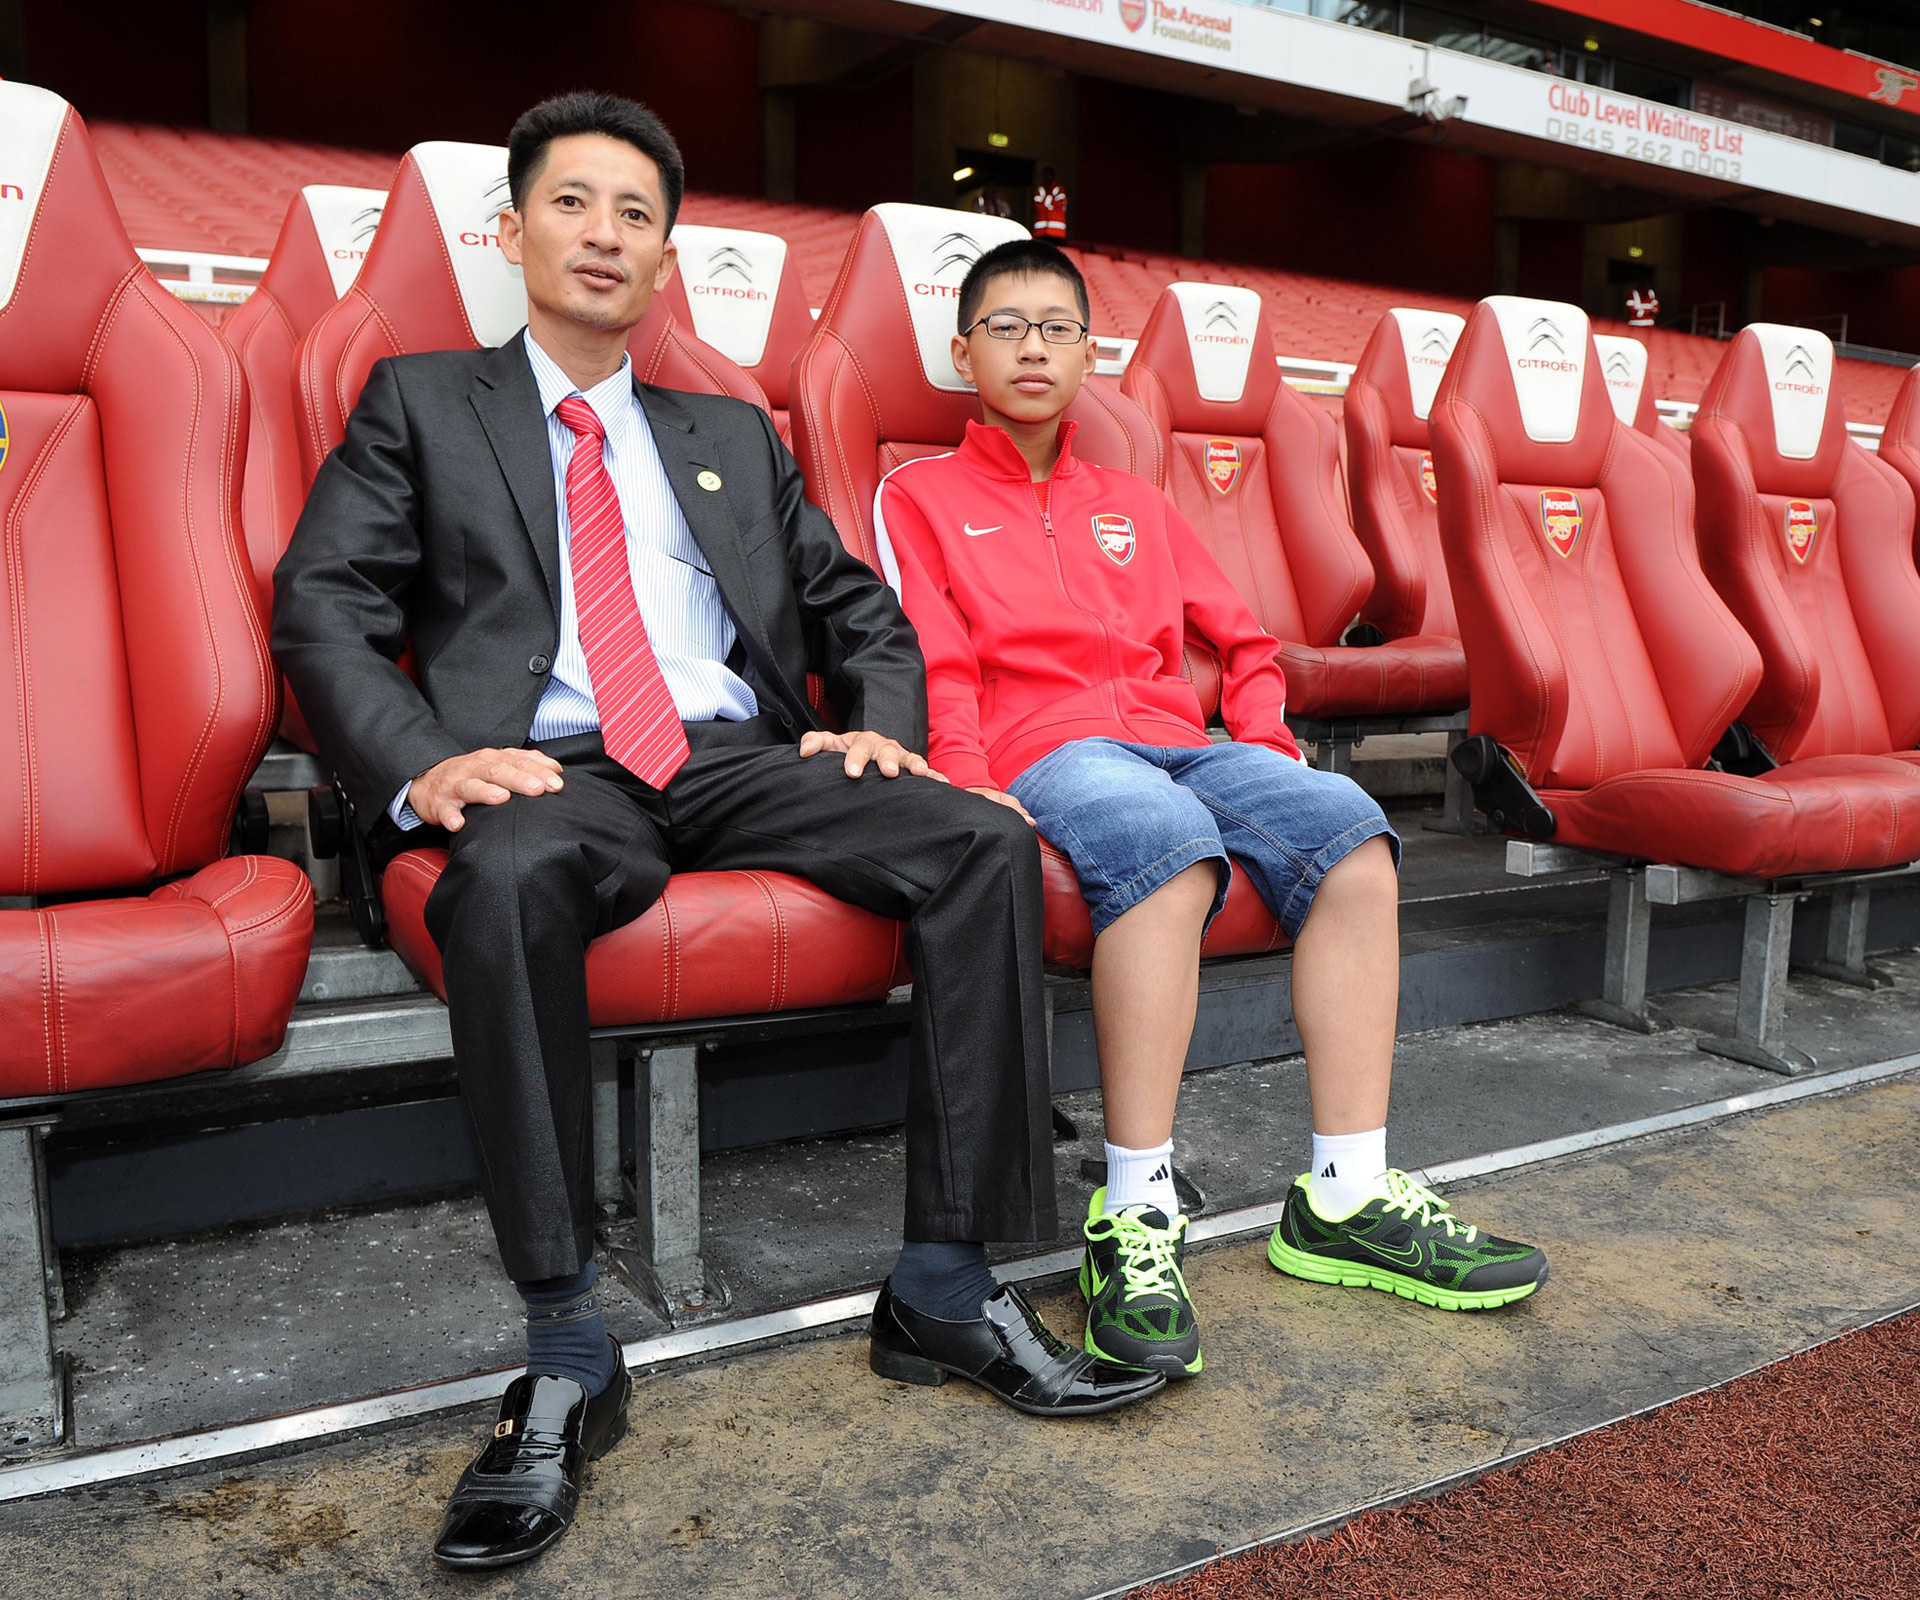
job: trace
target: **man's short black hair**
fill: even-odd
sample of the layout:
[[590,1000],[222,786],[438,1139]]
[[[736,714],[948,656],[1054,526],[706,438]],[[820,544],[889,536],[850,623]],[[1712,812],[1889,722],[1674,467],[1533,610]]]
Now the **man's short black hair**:
[[1070,258],[1056,246],[1041,240],[1022,238],[1007,241],[983,253],[970,267],[960,287],[958,306],[958,328],[963,334],[976,321],[990,281],[1001,276],[1030,277],[1040,275],[1058,275],[1071,283],[1082,322],[1090,323],[1090,304],[1083,276]]
[[657,116],[641,104],[613,94],[593,91],[577,91],[550,97],[525,112],[515,123],[508,138],[508,180],[513,208],[521,210],[528,184],[543,164],[549,145],[558,138],[594,134],[627,142],[654,161],[662,176],[668,230],[674,224],[684,191],[685,170],[683,157],[671,134]]

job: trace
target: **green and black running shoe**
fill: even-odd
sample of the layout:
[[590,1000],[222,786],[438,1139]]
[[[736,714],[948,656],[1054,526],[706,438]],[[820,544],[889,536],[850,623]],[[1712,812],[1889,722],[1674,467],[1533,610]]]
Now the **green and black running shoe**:
[[1548,1263],[1543,1251],[1530,1245],[1495,1237],[1456,1219],[1448,1201],[1396,1168],[1383,1175],[1383,1190],[1342,1221],[1326,1221],[1310,1206],[1308,1176],[1297,1178],[1268,1246],[1269,1260],[1279,1271],[1314,1282],[1375,1288],[1448,1311],[1482,1310],[1504,1305],[1530,1295],[1548,1278]]
[[1083,1234],[1087,1244],[1078,1284],[1088,1307],[1084,1345],[1089,1352],[1125,1366],[1164,1373],[1170,1379],[1188,1378],[1202,1371],[1199,1331],[1181,1266],[1188,1217],[1180,1214],[1170,1223],[1158,1208],[1136,1205],[1115,1216],[1104,1214],[1105,1187],[1094,1192]]

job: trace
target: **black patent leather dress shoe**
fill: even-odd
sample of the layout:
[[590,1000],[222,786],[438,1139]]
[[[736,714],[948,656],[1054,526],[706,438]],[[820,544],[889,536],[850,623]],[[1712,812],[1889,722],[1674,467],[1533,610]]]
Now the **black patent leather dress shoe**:
[[983,1302],[981,1317],[963,1322],[947,1321],[921,1313],[894,1296],[889,1283],[882,1287],[873,1314],[870,1337],[870,1368],[877,1376],[930,1387],[944,1383],[949,1375],[969,1379],[1016,1409],[1041,1416],[1087,1415],[1112,1410],[1149,1396],[1166,1386],[1164,1374],[1126,1368],[1067,1345],[1050,1332],[1017,1288],[1003,1284]]
[[458,1569],[489,1569],[512,1565],[540,1554],[564,1534],[575,1516],[585,1464],[608,1452],[626,1433],[631,1380],[621,1358],[614,1378],[602,1392],[590,1398],[577,1380],[547,1375],[522,1375],[505,1392],[492,1438],[462,1476],[450,1500],[432,1555],[443,1566]]

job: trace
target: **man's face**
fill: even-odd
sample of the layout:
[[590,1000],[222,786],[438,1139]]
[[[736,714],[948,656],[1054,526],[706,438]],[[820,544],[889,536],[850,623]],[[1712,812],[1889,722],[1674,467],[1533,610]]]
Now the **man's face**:
[[676,252],[667,235],[665,192],[656,162],[627,142],[594,133],[554,139],[528,182],[520,211],[504,211],[500,217],[500,247],[509,261],[522,267],[529,304],[555,317],[604,331],[630,328],[642,319],[654,293],[666,284],[675,268]]
[[[1059,416],[1071,404],[1093,369],[1092,343],[1084,337],[1072,345],[1045,342],[1037,324],[1053,320],[1084,322],[1071,281],[1053,272],[1027,276],[1000,276],[987,281],[971,332],[954,338],[952,352],[956,369],[973,383],[988,414],[1023,423],[1043,422]],[[1020,339],[995,338],[987,331],[986,320],[996,315],[1013,315],[1033,324]]]

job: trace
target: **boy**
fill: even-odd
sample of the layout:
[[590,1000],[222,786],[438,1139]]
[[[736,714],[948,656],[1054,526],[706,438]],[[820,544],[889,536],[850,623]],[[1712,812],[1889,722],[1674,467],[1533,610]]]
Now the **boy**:
[[[1385,1125],[1397,1006],[1397,839],[1378,806],[1347,778],[1308,768],[1284,723],[1285,687],[1276,650],[1169,497],[1140,478],[1077,461],[1062,415],[1091,373],[1087,293],[1077,268],[1052,244],[1020,239],[983,254],[962,283],[953,361],[979,392],[984,415],[953,454],[906,463],[883,479],[875,506],[884,564],[918,633],[928,663],[931,762],[954,782],[1020,812],[1071,861],[1093,916],[1093,1009],[1105,1104],[1108,1182],[1090,1204],[1080,1284],[1088,1303],[1086,1348],[1116,1361],[1182,1378],[1201,1371],[1200,1333],[1181,1268],[1186,1223],[1172,1185],[1171,1122],[1196,1008],[1200,939],[1225,898],[1232,852],[1293,940],[1292,994],[1313,1105],[1313,1165],[1292,1187],[1268,1252],[1278,1270],[1316,1281],[1372,1286],[1448,1309],[1490,1308],[1531,1294],[1547,1276],[1544,1253],[1460,1223],[1440,1197],[1385,1162]],[[1222,716],[1233,742],[1213,744],[1181,665],[1182,640],[1197,634],[1223,663]]]

